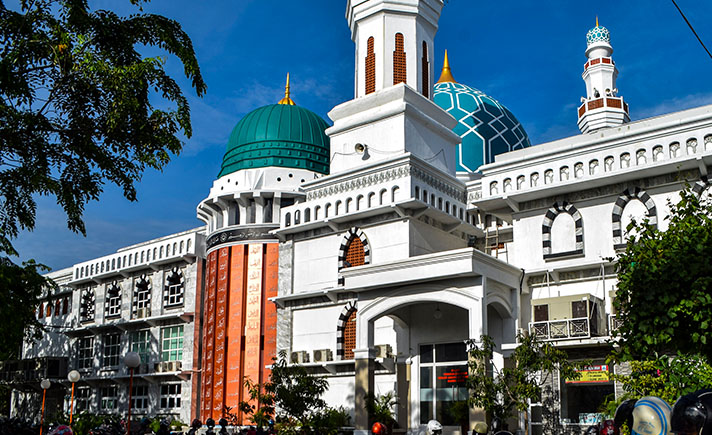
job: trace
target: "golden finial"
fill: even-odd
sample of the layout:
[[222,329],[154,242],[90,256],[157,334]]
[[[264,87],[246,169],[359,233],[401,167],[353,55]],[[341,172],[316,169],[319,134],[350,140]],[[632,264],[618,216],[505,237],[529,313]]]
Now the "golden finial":
[[290,77],[288,72],[287,75],[285,90],[285,94],[284,98],[279,101],[278,104],[283,105],[296,105],[290,97]]
[[596,27],[599,27],[599,23],[598,16],[596,16]]
[[447,50],[445,50],[445,54],[442,72],[440,77],[437,83],[444,83],[448,82],[453,83],[457,83],[452,74],[450,68]]

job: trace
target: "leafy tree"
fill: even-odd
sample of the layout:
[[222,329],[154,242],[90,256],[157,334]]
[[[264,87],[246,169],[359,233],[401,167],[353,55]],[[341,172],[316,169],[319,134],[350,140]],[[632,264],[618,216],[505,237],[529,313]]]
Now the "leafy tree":
[[298,365],[288,365],[286,358],[286,352],[282,351],[273,363],[269,381],[262,384],[257,384],[248,379],[244,382],[249,392],[250,400],[241,402],[240,409],[247,415],[249,420],[259,426],[264,427],[271,418],[277,414],[276,419],[280,424],[280,433],[308,433],[313,429],[318,433],[328,433],[332,428],[324,428],[319,425],[331,422],[335,424],[343,420],[342,411],[328,407],[322,397],[328,388],[328,382],[325,378],[309,375],[305,367]]
[[[258,427],[267,427],[270,421],[274,418],[275,408],[275,397],[273,384],[269,383],[263,387],[259,384],[253,382],[250,378],[245,378],[245,387],[250,398],[249,401],[243,401],[239,404],[239,408],[247,417],[249,421]],[[238,423],[233,420],[231,423]]]
[[621,325],[616,333],[618,347],[613,354],[617,360],[645,360],[649,355],[670,353],[701,354],[708,362],[712,361],[712,260],[712,205],[709,200],[701,199],[687,186],[680,194],[680,200],[675,204],[669,203],[671,212],[668,220],[668,229],[664,232],[650,225],[647,221],[633,222],[628,227],[629,237],[625,251],[618,255],[618,286],[614,303]]
[[540,342],[535,335],[519,334],[517,338],[518,345],[511,356],[511,363],[499,370],[494,364],[493,357],[495,346],[494,340],[489,336],[483,335],[478,343],[473,340],[468,343],[470,360],[469,364],[470,374],[466,383],[470,392],[469,405],[483,408],[487,414],[503,422],[512,417],[515,411],[527,411],[529,401],[540,401],[542,392],[542,387],[548,380],[552,372],[558,371],[561,377],[567,379],[577,379],[581,376],[578,370],[591,363],[586,361],[573,362],[568,360],[567,353],[548,342]]
[[198,95],[203,95],[206,89],[190,39],[177,22],[162,16],[143,13],[139,6],[149,0],[128,0],[138,8],[137,13],[124,18],[108,10],[90,10],[87,0],[20,0],[19,10],[11,10],[0,0],[0,259],[1,300],[25,302],[11,306],[16,313],[3,322],[0,354],[11,355],[20,345],[15,339],[26,325],[34,333],[39,324],[30,315],[43,284],[37,277],[39,267],[31,262],[19,266],[9,259],[17,253],[12,244],[21,229],[31,230],[35,227],[36,196],[52,196],[65,211],[69,229],[85,234],[82,212],[89,201],[97,200],[106,182],[119,186],[128,200],[136,200],[135,184],[147,168],[160,169],[182,148],[181,135],[192,136],[189,105],[176,81],[166,73],[162,57],[144,57],[139,50],[145,47],[156,47],[178,58]]
[[630,361],[630,375],[613,374],[611,378],[620,383],[625,393],[615,400],[609,400],[606,407],[607,413],[612,416],[617,405],[621,402],[628,399],[636,399],[646,396],[657,396],[672,405],[681,396],[712,386],[712,367],[702,356],[687,356],[683,355],[671,356],[664,355],[654,359],[639,361]]

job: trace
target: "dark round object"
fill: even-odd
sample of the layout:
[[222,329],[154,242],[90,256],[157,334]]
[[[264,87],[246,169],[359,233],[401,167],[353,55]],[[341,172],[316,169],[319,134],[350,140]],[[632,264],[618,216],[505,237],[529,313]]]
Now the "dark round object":
[[614,425],[617,430],[620,430],[624,423],[627,423],[628,428],[633,428],[633,410],[637,401],[636,399],[629,399],[622,402],[617,408],[614,415]]
[[197,418],[193,420],[191,424],[191,428],[196,428],[196,429],[201,427],[202,426],[202,422]]
[[690,433],[704,435],[712,435],[712,389],[704,389],[681,397],[677,400],[673,407],[671,422],[671,430],[675,433],[686,434]]
[[215,424],[215,423],[214,419],[210,418],[208,418],[205,423],[207,427],[211,429],[214,428]]

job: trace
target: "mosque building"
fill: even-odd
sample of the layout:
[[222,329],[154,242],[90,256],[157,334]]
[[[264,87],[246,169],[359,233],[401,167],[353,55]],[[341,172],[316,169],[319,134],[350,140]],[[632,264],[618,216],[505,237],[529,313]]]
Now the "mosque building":
[[[554,406],[532,402],[528,421],[515,422],[530,433],[575,433],[598,418],[598,407],[608,395],[621,392],[609,374],[626,368],[606,366],[610,334],[617,326],[612,302],[616,284],[613,258],[625,245],[625,228],[632,218],[644,217],[664,230],[668,204],[689,181],[697,194],[706,194],[708,166],[712,163],[712,105],[637,121],[630,120],[628,103],[616,87],[617,73],[609,30],[598,24],[587,33],[583,77],[586,93],[576,111],[581,134],[532,146],[522,124],[502,103],[475,88],[456,81],[447,56],[439,80],[435,81],[434,41],[444,0],[347,0],[346,17],[355,46],[354,98],[331,109],[329,122],[291,100],[288,78],[285,97],[277,104],[257,108],[240,120],[230,134],[220,172],[196,213],[205,226],[142,243],[52,274],[63,290],[44,296],[38,312],[43,322],[57,326],[41,343],[25,347],[22,361],[4,363],[0,376],[14,385],[13,410],[18,415],[34,406],[31,384],[42,376],[58,380],[50,395],[56,406],[68,408],[66,372],[80,370],[76,407],[102,413],[127,409],[127,372],[119,357],[132,350],[143,358],[133,383],[131,408],[140,415],[168,414],[183,421],[222,417],[247,399],[244,378],[264,383],[273,357],[284,351],[291,362],[329,380],[326,402],[349,410],[357,434],[366,434],[370,422],[364,397],[392,392],[399,398],[395,415],[402,433],[419,433],[429,420],[438,419],[450,434],[462,433],[450,410],[468,395],[463,382],[469,360],[465,343],[487,334],[495,340],[495,363],[502,368],[516,345],[516,334],[526,331],[567,350],[571,358],[595,361],[577,382],[549,375],[546,396]],[[42,373],[19,376],[23,364]],[[470,423],[486,418],[480,411],[471,410]]]

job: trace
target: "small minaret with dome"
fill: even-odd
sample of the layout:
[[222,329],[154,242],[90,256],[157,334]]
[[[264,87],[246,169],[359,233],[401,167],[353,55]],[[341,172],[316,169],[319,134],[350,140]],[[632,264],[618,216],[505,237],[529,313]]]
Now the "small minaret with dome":
[[622,97],[618,96],[618,90],[615,85],[618,71],[612,58],[613,49],[610,43],[610,33],[608,29],[600,25],[596,17],[596,26],[587,33],[587,48],[585,52],[588,59],[584,66],[583,78],[586,84],[586,97],[582,97],[582,103],[578,109],[578,125],[582,133],[588,133],[604,128],[617,126],[630,121],[628,106]]

